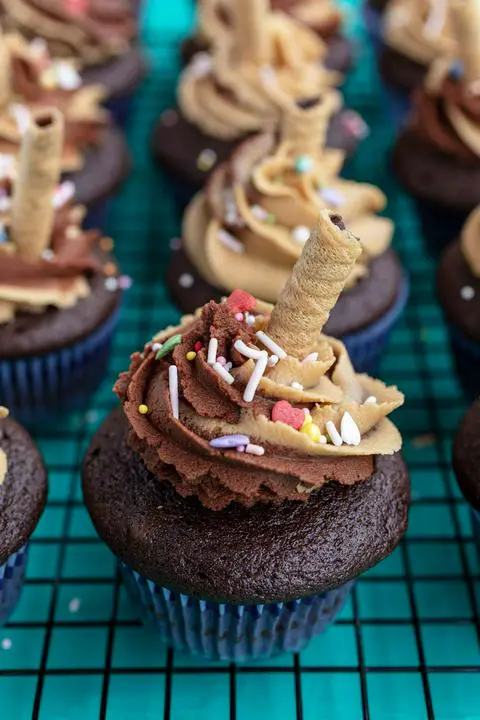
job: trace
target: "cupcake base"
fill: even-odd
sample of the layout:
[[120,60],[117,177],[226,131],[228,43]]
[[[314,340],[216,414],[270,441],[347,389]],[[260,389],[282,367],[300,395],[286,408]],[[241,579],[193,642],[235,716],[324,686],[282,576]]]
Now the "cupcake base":
[[199,600],[161,587],[143,577],[123,563],[118,563],[128,592],[146,625],[159,631],[164,642],[176,650],[190,653],[208,660],[221,660],[243,662],[255,660],[264,660],[285,652],[300,652],[313,637],[321,633],[335,618],[342,608],[353,585],[352,580],[340,587],[315,596],[289,602],[246,605],[236,605]]
[[472,511],[472,518],[473,534],[479,556],[480,561],[480,512],[475,510],[472,507],[471,513]]
[[12,554],[4,564],[0,566],[0,625],[3,625],[7,621],[14,610],[19,600],[23,586],[28,556],[28,542],[24,547]]
[[473,401],[480,396],[480,375],[479,371],[480,363],[480,343],[476,343],[463,335],[455,328],[450,326],[449,330],[450,338],[450,344],[455,366],[456,372],[464,395],[467,400]]

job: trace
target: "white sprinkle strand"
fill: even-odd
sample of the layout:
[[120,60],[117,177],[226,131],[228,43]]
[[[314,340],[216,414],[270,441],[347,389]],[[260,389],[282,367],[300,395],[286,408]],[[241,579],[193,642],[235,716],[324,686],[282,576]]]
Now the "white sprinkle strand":
[[230,385],[234,383],[234,377],[227,371],[226,367],[217,362],[215,362],[212,367],[212,368],[224,381]]
[[173,417],[178,420],[179,418],[179,408],[178,385],[178,371],[176,365],[169,365],[169,391]]
[[372,395],[367,397],[363,404],[376,404],[377,402],[377,398],[374,396]]
[[345,412],[342,418],[341,423],[341,437],[345,444],[350,445],[356,446],[360,444],[361,440],[361,435],[358,427],[352,416],[347,412]]
[[259,350],[258,348],[252,348],[248,346],[241,340],[237,340],[234,344],[234,348],[243,355],[248,358],[257,360],[261,356],[264,351]]
[[291,388],[296,390],[303,391],[304,389],[303,385],[295,381],[293,381],[290,386],[291,386]]
[[277,355],[274,354],[270,356],[268,360],[268,365],[269,367],[273,367],[276,366],[279,361],[279,359]]
[[262,331],[257,331],[256,335],[261,342],[273,353],[277,355],[279,359],[283,359],[287,357],[286,352],[265,333]]
[[249,454],[260,456],[264,455],[265,451],[263,447],[255,444],[249,444],[251,443],[247,444],[245,448],[245,452]]
[[3,650],[10,650],[12,646],[12,640],[9,638],[3,638],[1,642],[1,646]]
[[59,185],[54,193],[53,200],[53,206],[57,209],[62,207],[72,199],[75,193],[75,186],[73,182],[69,181],[65,181]]
[[318,352],[313,352],[308,355],[303,359],[301,364],[305,364],[318,361]]
[[292,239],[297,243],[301,245],[305,245],[308,240],[310,236],[310,229],[306,226],[301,225],[296,227],[292,230],[291,235]]
[[326,422],[325,428],[332,443],[336,446],[342,446],[343,442],[342,438],[338,432],[332,420]]
[[213,337],[209,342],[207,356],[207,364],[212,365],[216,362],[218,347],[218,339]]
[[266,352],[262,352],[261,356],[257,360],[253,371],[245,388],[243,399],[246,402],[250,402],[253,400],[256,391],[266,369],[268,361],[268,355]]
[[69,612],[73,614],[78,612],[80,608],[81,604],[81,602],[79,598],[72,598],[69,603],[68,608]]
[[221,243],[233,252],[240,254],[244,253],[245,249],[243,243],[238,240],[231,234],[227,231],[223,229],[219,229],[218,238]]
[[469,300],[473,299],[475,295],[475,291],[473,287],[469,286],[463,286],[460,291],[461,298],[468,301]]

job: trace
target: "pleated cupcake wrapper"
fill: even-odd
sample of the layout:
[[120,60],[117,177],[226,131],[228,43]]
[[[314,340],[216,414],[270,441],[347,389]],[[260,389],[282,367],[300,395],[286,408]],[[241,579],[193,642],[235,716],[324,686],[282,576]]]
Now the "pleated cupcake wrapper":
[[247,605],[233,605],[200,600],[157,586],[120,561],[119,566],[126,586],[145,623],[159,630],[165,642],[176,650],[190,653],[210,660],[245,661],[267,659],[284,652],[300,652],[312,638],[322,632],[334,619],[343,606],[353,585],[353,581],[319,595],[283,603]]
[[458,330],[450,324],[449,328],[451,348],[459,381],[466,399],[473,402],[480,394],[480,343],[476,343],[465,336]]
[[112,336],[118,321],[119,311],[118,307],[107,320],[89,336],[72,346],[39,356],[24,359],[0,360],[0,404],[7,406],[15,418],[26,423],[36,422],[80,407],[85,404],[89,397],[97,388],[106,373]]
[[395,302],[385,315],[368,327],[358,332],[345,335],[341,338],[347,349],[354,368],[359,372],[374,374],[388,343],[391,332],[403,311],[409,295],[409,282],[407,276],[404,276],[399,294]]
[[4,624],[10,616],[18,602],[23,586],[28,555],[28,542],[19,550],[11,555],[5,563],[0,568],[0,625]]
[[480,562],[480,511],[471,508],[472,516],[473,534],[477,549],[479,557],[479,564]]

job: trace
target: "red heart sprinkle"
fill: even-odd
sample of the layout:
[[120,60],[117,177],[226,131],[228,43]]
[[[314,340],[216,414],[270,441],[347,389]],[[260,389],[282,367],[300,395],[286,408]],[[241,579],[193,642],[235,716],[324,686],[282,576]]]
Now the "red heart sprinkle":
[[271,416],[271,420],[274,422],[282,422],[297,430],[301,428],[305,419],[305,415],[303,410],[293,407],[287,400],[282,400],[276,402],[272,409]]
[[201,341],[197,341],[194,346],[194,350],[195,352],[199,352],[203,347],[203,346]]
[[235,312],[246,312],[254,309],[256,305],[256,300],[254,296],[247,292],[242,290],[237,289],[232,292],[228,298],[226,302],[230,309]]

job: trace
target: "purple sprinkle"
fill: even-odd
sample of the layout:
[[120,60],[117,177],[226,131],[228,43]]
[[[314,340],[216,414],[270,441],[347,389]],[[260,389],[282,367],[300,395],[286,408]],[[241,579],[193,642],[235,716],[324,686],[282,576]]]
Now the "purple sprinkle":
[[234,434],[230,435],[221,436],[210,441],[209,443],[211,447],[222,449],[235,448],[239,446],[249,444],[250,440],[247,436],[239,434]]
[[121,289],[126,290],[130,289],[132,287],[133,281],[131,277],[127,275],[123,275],[118,278],[118,284]]
[[225,357],[223,356],[218,356],[216,359],[216,360],[220,365],[225,366],[227,362]]

